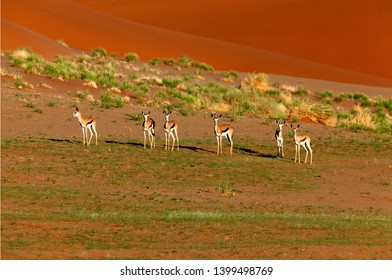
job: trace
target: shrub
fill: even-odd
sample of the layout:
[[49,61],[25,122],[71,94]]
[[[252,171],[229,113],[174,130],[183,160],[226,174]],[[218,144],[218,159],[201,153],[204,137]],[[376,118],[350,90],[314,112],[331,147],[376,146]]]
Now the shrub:
[[182,83],[182,79],[180,79],[173,77],[166,77],[162,79],[162,83],[165,87],[170,88],[175,88],[181,84]]
[[187,56],[185,55],[181,55],[179,59],[178,60],[178,64],[182,67],[191,67],[193,63],[193,60]]
[[197,112],[192,108],[188,108],[180,107],[178,110],[179,113],[183,116],[190,116],[195,114]]
[[334,101],[338,102],[342,102],[343,100],[348,99],[348,100],[353,99],[353,94],[352,94],[348,92],[344,92],[342,93],[338,96],[334,98]]
[[167,93],[171,95],[175,98],[180,99],[178,100],[182,101],[187,104],[193,104],[195,100],[195,98],[194,96],[189,94],[185,92],[180,91],[175,89],[169,89]]
[[357,101],[367,101],[368,99],[368,98],[365,94],[361,93],[356,93],[353,95],[353,99]]
[[76,97],[77,97],[81,100],[86,100],[86,99],[89,94],[89,92],[88,91],[78,90],[76,93]]
[[373,120],[373,117],[371,112],[368,108],[364,109],[359,106],[355,106],[353,110],[351,115],[345,114],[340,114],[339,116],[338,125],[340,126],[349,128],[355,131],[362,130],[375,130],[377,126],[376,125]]
[[134,53],[126,53],[124,57],[125,61],[130,62],[136,62],[140,59],[139,58],[138,54]]
[[241,88],[245,89],[256,89],[262,92],[263,92],[269,89],[269,87],[268,76],[264,73],[252,73],[254,74],[249,74],[249,76],[248,77],[241,81]]
[[27,102],[26,107],[31,109],[35,108],[35,104],[31,102]]
[[322,104],[317,104],[311,103],[306,100],[298,100],[294,102],[289,106],[288,118],[293,119],[298,119],[296,120],[304,119],[308,119],[314,122],[319,123],[325,124],[331,126],[336,126],[336,121],[335,112],[330,105]]
[[148,84],[144,82],[144,83],[139,84],[139,93],[143,93],[142,94],[141,96],[145,96],[143,95],[149,92],[149,88]]
[[309,92],[306,88],[302,87],[297,87],[295,91],[294,90],[293,94],[300,95],[307,95]]
[[276,89],[268,89],[270,90],[266,90],[265,93],[272,96],[278,96],[280,95],[280,91]]
[[48,101],[50,102],[46,105],[49,107],[53,107],[57,106],[57,102],[55,101]]
[[21,89],[23,89],[25,87],[24,82],[20,77],[17,77],[14,83],[15,87]]
[[162,62],[163,62],[164,65],[168,65],[173,66],[176,64],[175,60],[173,59],[164,58]]
[[150,60],[150,64],[153,66],[156,66],[160,64],[160,59],[158,58],[154,58]]
[[225,181],[220,183],[219,182],[218,189],[220,193],[230,194],[232,192],[233,186],[229,181]]
[[208,85],[208,87],[212,93],[214,93],[223,94],[227,92],[228,90],[227,88],[219,84],[212,82],[211,81]]
[[333,95],[333,93],[329,91],[323,91],[325,92],[318,93],[318,98],[321,100],[332,99]]
[[107,53],[106,49],[102,48],[103,47],[99,47],[92,50],[92,56],[95,57],[104,57],[108,54]]
[[192,65],[194,67],[199,68],[206,71],[214,71],[214,68],[212,66],[205,63],[199,62],[193,62]]
[[223,80],[227,82],[233,82],[233,80],[239,78],[239,76],[238,72],[234,71],[229,71],[231,72],[222,72]]
[[136,91],[137,89],[138,88],[134,85],[126,81],[123,81],[120,87],[121,92],[122,91],[126,91],[124,90],[130,89],[132,91]]
[[107,91],[105,91],[101,94],[100,101],[100,106],[103,108],[109,109],[110,108],[120,108],[124,107],[124,103],[125,103],[122,97],[118,95],[115,95]]
[[387,112],[392,113],[392,99],[386,100],[385,100],[382,98],[377,98],[376,101],[375,105],[378,110],[386,110]]
[[134,121],[138,121],[138,122],[143,120],[144,119],[142,114],[136,114],[126,113],[125,115],[127,116],[129,120]]

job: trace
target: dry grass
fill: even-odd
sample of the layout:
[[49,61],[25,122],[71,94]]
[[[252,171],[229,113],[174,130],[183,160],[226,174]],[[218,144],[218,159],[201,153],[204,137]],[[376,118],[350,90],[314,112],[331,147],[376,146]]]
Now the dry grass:
[[12,52],[12,56],[19,59],[27,59],[31,54],[31,52],[27,49],[17,49]]
[[343,120],[342,122],[348,126],[359,126],[364,127],[364,128],[373,130],[377,128],[377,125],[374,123],[371,111],[367,108],[363,108],[357,105],[354,108],[355,113],[355,117],[352,119]]
[[256,89],[262,92],[269,89],[270,88],[269,84],[268,75],[264,73],[251,73],[253,74],[249,74],[249,76],[241,81],[241,88],[244,89]]
[[300,100],[294,103],[289,107],[288,118],[294,120],[309,120],[313,122],[318,123],[324,124],[330,126],[336,126],[336,122],[337,122],[333,108],[331,106],[323,104],[311,103],[306,100]]

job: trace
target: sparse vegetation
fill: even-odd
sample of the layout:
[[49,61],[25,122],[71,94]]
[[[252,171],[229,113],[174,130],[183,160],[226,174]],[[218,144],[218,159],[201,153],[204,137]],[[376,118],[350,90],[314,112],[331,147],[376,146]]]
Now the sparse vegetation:
[[[20,49],[5,54],[13,66],[23,68],[26,72],[41,75],[46,75],[58,79],[79,79],[85,81],[86,86],[91,83],[91,88],[104,87],[100,100],[96,102],[92,95],[80,90],[75,95],[82,101],[87,100],[104,107],[120,107],[130,102],[121,96],[116,98],[116,94],[129,92],[136,95],[138,103],[150,106],[169,106],[187,114],[203,109],[229,112],[233,121],[244,115],[251,115],[267,118],[284,118],[296,121],[304,119],[333,126],[337,125],[357,130],[364,129],[385,133],[391,132],[391,100],[385,100],[381,98],[374,100],[359,92],[355,93],[343,92],[336,96],[331,91],[326,91],[314,94],[317,98],[308,97],[310,91],[301,86],[294,86],[282,84],[278,82],[270,83],[268,75],[264,73],[252,73],[240,80],[240,76],[236,71],[222,72],[220,81],[212,81],[206,80],[203,71],[213,71],[212,67],[205,63],[200,63],[185,55],[181,55],[178,59],[166,58],[161,59],[155,58],[148,64],[139,63],[139,56],[134,53],[127,53],[124,57],[125,61],[132,62],[134,66],[127,65],[120,63],[120,59],[108,56],[105,48],[97,48],[92,51],[91,55],[85,54],[74,57],[58,57],[52,61],[48,61],[37,55],[28,49]],[[353,107],[351,111],[343,112],[336,112],[333,104],[349,100],[362,108],[369,109],[360,111]],[[174,66],[172,71],[164,73],[155,68],[161,64]],[[22,78],[15,76],[14,86],[23,89],[26,85]],[[178,67],[193,68],[193,73],[178,73]],[[240,89],[234,82],[240,83]],[[305,95],[308,99],[304,100]]]
[[158,66],[160,63],[160,59],[158,58],[154,58],[150,60],[150,64],[153,66]]
[[[1,77],[6,80],[7,98],[13,98],[21,106],[17,116],[25,114],[23,121],[51,120],[57,121],[47,131],[29,131],[29,136],[2,140],[2,256],[6,258],[49,258],[58,253],[70,259],[87,258],[184,258],[191,254],[195,258],[209,258],[212,251],[220,258],[236,257],[258,258],[351,258],[354,250],[360,258],[379,258],[389,254],[390,215],[384,201],[378,205],[377,201],[386,197],[391,188],[387,176],[390,160],[392,100],[369,97],[361,93],[342,93],[336,97],[332,92],[297,94],[297,88],[276,82],[271,84],[267,75],[254,73],[244,78],[234,71],[209,73],[195,65],[193,60],[186,56],[170,60],[173,66],[158,67],[138,61],[128,63],[121,58],[101,54],[61,57],[49,62],[26,49],[6,55],[19,74]],[[178,116],[197,116],[201,121],[207,110],[223,112],[227,121],[236,121],[246,115],[254,126],[234,124],[235,132],[234,156],[216,157],[212,122],[201,139],[194,139],[187,128],[182,125],[180,135],[182,149],[181,153],[167,153],[162,148],[162,115],[157,119],[158,149],[146,152],[142,147],[141,115],[135,105],[174,110],[180,122],[187,118]],[[305,123],[302,132],[311,134],[317,156],[313,166],[292,165],[293,147],[287,131],[286,159],[277,159],[272,124],[274,117],[296,122],[304,120],[338,127],[307,131]],[[67,110],[77,106],[83,106],[95,111],[103,136],[98,146],[82,147],[76,135],[58,139],[50,134],[62,126],[68,131],[71,121],[77,132],[78,126],[69,111],[60,125],[57,120],[49,117],[58,107]],[[26,87],[32,75],[23,75],[23,70],[54,86],[40,93]],[[51,94],[62,81],[49,81],[48,77],[70,80],[76,90],[65,92],[62,97]],[[270,125],[271,133],[254,132],[251,138],[246,132],[263,125]],[[355,188],[337,183],[338,176],[345,176]],[[288,197],[308,194],[312,198],[287,202]],[[110,124],[122,134],[110,134]],[[132,139],[128,131],[137,132],[140,138]],[[361,201],[359,206],[350,202],[352,196]],[[320,247],[334,248],[320,255]],[[347,133],[346,128],[356,131],[367,130],[360,133]],[[173,233],[178,237],[174,242]]]
[[245,89],[256,89],[260,91],[260,92],[264,92],[270,88],[268,77],[268,75],[264,73],[251,73],[253,74],[249,74],[249,76],[242,81],[241,82],[241,88]]
[[107,56],[107,52],[105,48],[99,47],[94,49],[93,48],[91,55],[92,53],[92,57],[97,57],[95,58],[103,57]]
[[126,53],[124,57],[125,61],[130,62],[134,62],[134,63],[138,61],[139,61],[139,55],[135,53]]
[[298,95],[306,95],[310,92],[305,88],[300,86],[298,87],[297,87],[295,91],[294,90],[293,94]]
[[124,100],[121,96],[117,95],[115,95],[107,91],[105,91],[101,94],[100,101],[100,107],[107,109],[114,108],[123,108],[125,103]]
[[299,120],[303,119],[310,120],[313,122],[325,124],[331,126],[336,126],[336,120],[335,113],[333,109],[330,105],[313,103],[308,100],[300,99],[294,102],[289,106],[289,110],[288,115],[290,119]]
[[55,101],[51,101],[46,105],[49,107],[55,107],[59,104]]
[[[12,258],[29,257],[38,259],[60,254],[68,259],[92,259],[109,257],[123,259],[131,254],[135,258],[170,258],[173,254],[179,259],[190,255],[196,258],[208,258],[213,250],[215,256],[227,259],[227,249],[234,250],[230,258],[313,259],[352,258],[352,252],[356,252],[356,258],[383,258],[389,254],[389,234],[392,230],[389,213],[366,207],[370,204],[353,207],[351,203],[326,204],[324,200],[337,198],[338,202],[349,198],[341,193],[341,189],[324,192],[324,185],[330,183],[328,175],[332,172],[342,172],[347,164],[345,160],[330,160],[345,158],[353,155],[353,151],[364,148],[359,138],[347,139],[342,135],[332,133],[328,145],[323,145],[331,154],[327,157],[324,150],[320,155],[325,160],[324,164],[314,165],[311,172],[293,167],[282,172],[282,166],[287,167],[287,162],[256,156],[234,156],[228,160],[216,157],[207,152],[195,152],[186,148],[179,154],[167,154],[163,149],[147,154],[133,139],[118,143],[104,142],[88,151],[71,142],[16,138],[2,141],[2,159],[8,163],[2,165],[2,258]],[[370,139],[370,149],[378,150],[377,162],[388,163],[388,156],[384,151],[391,143],[389,137]],[[313,194],[320,188],[320,196],[312,206],[304,200],[291,204],[277,198],[306,193],[308,187]],[[359,179],[369,181],[368,191],[385,193],[389,186],[385,178],[374,178],[370,175]],[[354,169],[368,170],[369,162],[363,159]],[[336,149],[342,142],[351,141],[347,149]],[[195,140],[188,140],[187,145],[193,147],[202,145]],[[36,229],[23,231],[24,225],[31,225],[32,220]],[[202,144],[212,150],[215,143],[211,141]],[[320,246],[334,249],[319,254]],[[136,121],[140,121],[137,115],[128,115]],[[173,240],[173,232],[181,233]],[[266,246],[270,248],[265,252],[259,251]],[[83,151],[83,161],[79,158]]]
[[24,88],[24,84],[23,80],[19,77],[18,76],[15,80],[14,84],[16,88],[22,89]]

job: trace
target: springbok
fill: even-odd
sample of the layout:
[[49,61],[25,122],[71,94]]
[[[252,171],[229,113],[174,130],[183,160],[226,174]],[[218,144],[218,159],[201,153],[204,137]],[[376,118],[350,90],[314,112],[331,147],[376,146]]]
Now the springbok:
[[286,123],[286,121],[283,122],[283,123],[278,120],[276,120],[277,128],[275,134],[275,138],[277,142],[278,152],[278,157],[284,158],[284,149],[283,140],[284,142],[283,133],[283,127]]
[[149,140],[151,149],[155,148],[155,121],[151,118],[149,117],[150,113],[150,111],[147,113],[145,114],[142,110],[142,112],[144,119],[142,126],[144,134],[144,150],[146,147],[146,143],[147,133]]
[[168,111],[164,110],[163,113],[165,117],[164,131],[165,133],[165,150],[169,150],[170,148],[170,140],[172,137],[173,141],[173,142],[171,150],[173,151],[174,149],[175,141],[177,141],[177,148],[179,151],[179,147],[178,128],[178,124],[174,121],[169,121],[169,118],[171,114],[171,111],[167,112]]
[[218,148],[217,149],[217,154],[219,157],[219,154],[222,155],[222,140],[223,136],[227,137],[231,145],[230,151],[230,155],[232,155],[233,145],[233,134],[234,128],[230,125],[227,124],[219,125],[218,124],[219,119],[221,118],[222,114],[218,115],[214,113],[211,113],[211,117],[213,118],[214,122],[214,131],[217,141]]
[[305,135],[297,135],[297,131],[300,126],[299,123],[295,128],[291,123],[291,127],[293,132],[295,147],[295,163],[297,160],[297,154],[298,156],[298,161],[300,164],[300,146],[303,146],[306,151],[305,164],[307,161],[309,151],[310,153],[310,164],[312,164],[312,154],[313,152],[311,146],[311,139],[309,136]]
[[[93,117],[83,118],[77,106],[76,109],[73,115],[73,117],[77,117],[81,126],[82,130],[83,138],[83,145],[87,144],[88,145],[90,144],[93,136],[93,134],[95,134],[96,146],[97,144],[97,140],[96,121]],[[88,138],[88,134],[87,130],[89,130],[91,134],[89,139],[86,138]]]

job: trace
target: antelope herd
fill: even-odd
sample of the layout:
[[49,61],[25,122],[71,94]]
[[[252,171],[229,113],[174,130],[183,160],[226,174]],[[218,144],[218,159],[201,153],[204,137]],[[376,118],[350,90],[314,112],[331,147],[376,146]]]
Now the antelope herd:
[[[232,155],[233,147],[233,136],[234,128],[228,124],[218,124],[222,114],[210,113],[214,123],[214,132],[217,142],[217,154],[218,156],[223,154],[222,143],[223,136],[227,138],[230,144],[230,155]],[[163,113],[165,120],[163,128],[165,135],[165,150],[174,150],[175,143],[177,142],[177,150],[180,149],[178,133],[178,123],[170,119],[171,111],[164,110]],[[299,123],[296,127],[291,124],[295,147],[295,157],[294,162],[300,163],[300,149],[301,145],[305,149],[306,154],[304,163],[307,163],[308,155],[310,152],[310,164],[312,164],[313,154],[310,137],[306,135],[298,135],[297,131],[300,127]],[[97,146],[97,140],[96,121],[93,117],[83,118],[78,108],[77,108],[72,116],[77,117],[82,129],[83,141],[83,145],[89,145],[90,144],[94,134],[95,134],[95,143]],[[148,135],[150,145],[150,149],[155,149],[155,121],[150,116],[150,110],[147,114],[142,111],[143,119],[142,127],[144,136],[144,149],[146,148],[147,136]],[[284,158],[284,145],[283,128],[286,124],[286,121],[274,120],[277,126],[275,136],[278,151],[277,156],[279,158]],[[88,131],[90,131],[90,138],[88,138]],[[172,145],[170,144],[172,139]]]

